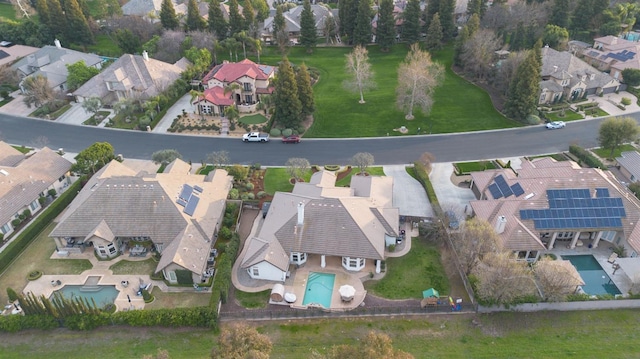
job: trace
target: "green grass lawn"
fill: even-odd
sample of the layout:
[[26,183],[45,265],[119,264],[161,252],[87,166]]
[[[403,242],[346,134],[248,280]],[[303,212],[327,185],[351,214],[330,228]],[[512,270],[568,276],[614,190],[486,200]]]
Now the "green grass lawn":
[[260,114],[254,114],[252,115],[240,117],[239,122],[251,125],[256,124],[260,124],[265,123],[269,120],[266,117]]
[[99,55],[116,58],[122,56],[123,52],[118,46],[115,41],[111,39],[108,35],[104,34],[100,34],[95,36],[96,43],[92,45],[86,46],[86,52],[95,53]]
[[10,96],[6,96],[8,97],[3,99],[0,101],[0,107],[1,107],[14,100],[14,98],[9,95]]
[[560,112],[546,113],[547,118],[551,121],[565,121],[565,122],[577,120],[585,118],[580,114],[573,111],[569,110],[565,111],[565,116],[560,116]]
[[271,291],[269,290],[255,293],[251,293],[245,292],[239,290],[235,290],[235,297],[239,302],[244,308],[255,309],[263,308],[267,305]]
[[[613,154],[612,159],[615,159],[616,157],[620,157],[622,152],[633,151],[638,151],[637,148],[630,144],[623,144],[623,145],[616,149]],[[593,150],[593,152],[597,154],[600,157],[605,159],[609,158],[611,153],[610,149],[598,148]]]
[[[96,126],[100,124],[104,118],[110,114],[110,112],[106,111],[99,111],[94,115],[92,116],[87,120],[82,123],[85,125]],[[100,120],[96,119],[96,116],[100,116]]]
[[4,18],[10,20],[17,20],[16,13],[14,8],[12,4],[8,3],[0,3],[0,18]]
[[471,172],[483,171],[489,169],[493,169],[497,168],[492,162],[488,161],[480,161],[476,162],[464,162],[454,163],[454,167],[458,170],[456,172],[460,174],[467,174]]
[[115,124],[111,127],[123,129],[138,129],[138,122],[137,117],[142,116],[144,115],[142,114],[137,114],[129,116],[129,122],[127,122],[126,117],[123,113],[120,113],[109,120]]
[[210,291],[196,293],[195,290],[184,292],[173,292],[169,293],[163,292],[160,289],[156,288],[151,291],[155,298],[154,302],[145,305],[145,309],[160,309],[183,308],[202,306],[208,306],[210,298]]
[[610,114],[605,111],[599,108],[597,108],[588,111],[588,114],[594,117],[602,117],[607,116]]
[[22,146],[11,146],[15,149],[24,154],[25,154],[31,151],[33,149],[28,147]]
[[114,275],[123,275],[142,274],[146,274],[151,275],[155,271],[158,262],[151,258],[149,258],[143,261],[136,261],[122,260],[116,263],[109,267],[110,270],[112,270]]
[[[453,53],[451,46],[435,54],[433,59],[444,64],[446,68],[445,82],[436,91],[434,98],[435,104],[429,117],[417,112],[415,121],[404,120],[404,114],[395,107],[395,90],[397,83],[397,68],[406,55],[408,48],[404,45],[395,45],[389,53],[383,53],[375,46],[369,46],[369,56],[377,88],[365,94],[366,104],[358,104],[359,96],[344,89],[342,83],[347,77],[344,69],[345,63],[345,55],[350,52],[351,48],[316,48],[313,54],[307,54],[302,47],[295,47],[290,50],[288,58],[295,65],[305,64],[318,70],[321,79],[314,87],[314,92],[317,110],[314,114],[314,125],[305,133],[306,137],[355,137],[400,135],[392,130],[404,125],[409,129],[409,133],[415,134],[419,126],[422,132],[448,133],[520,126],[515,122],[507,119],[495,110],[487,93],[454,74],[450,69]],[[261,58],[261,62],[276,65],[281,58],[272,47],[268,47]]]
[[390,258],[386,259],[386,274],[380,281],[370,281],[365,283],[365,288],[372,293],[385,298],[394,299],[422,298],[422,291],[433,287],[443,295],[449,294],[450,286],[443,266],[440,260],[439,250],[435,245],[426,243],[426,241],[417,238],[413,238],[411,244],[411,248],[410,252],[402,257]]
[[[264,184],[265,192],[271,195],[278,191],[283,192],[291,192],[293,188],[293,184],[289,183],[290,176],[286,168],[267,168],[264,177]],[[308,182],[311,176],[311,171],[308,171],[307,175],[304,176],[304,180]]]
[[[351,181],[351,177],[356,174],[359,173],[359,169],[354,167],[353,167],[350,173],[345,177],[337,181],[336,182],[336,187],[344,187],[349,186]],[[384,176],[384,172],[382,166],[377,166],[379,167],[371,167],[367,169],[367,173],[373,176]]]

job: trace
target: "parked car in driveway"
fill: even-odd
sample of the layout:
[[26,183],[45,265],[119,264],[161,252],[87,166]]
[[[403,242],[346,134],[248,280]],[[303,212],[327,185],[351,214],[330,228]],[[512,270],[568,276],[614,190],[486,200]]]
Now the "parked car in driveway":
[[546,128],[549,129],[558,129],[563,128],[566,126],[565,122],[561,121],[553,121],[555,122],[550,122],[546,124]]
[[282,142],[285,143],[299,143],[301,139],[300,138],[298,135],[291,135],[289,136],[285,136],[282,138]]

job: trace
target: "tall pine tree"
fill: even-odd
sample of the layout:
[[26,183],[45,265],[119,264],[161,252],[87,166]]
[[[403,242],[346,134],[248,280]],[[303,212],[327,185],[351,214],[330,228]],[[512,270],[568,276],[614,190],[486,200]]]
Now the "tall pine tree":
[[309,0],[305,0],[303,4],[303,9],[301,13],[300,24],[300,44],[306,49],[307,53],[311,53],[316,45],[317,41],[317,31],[315,23],[315,19],[313,14]]
[[298,97],[301,104],[301,112],[304,117],[308,116],[312,114],[315,110],[315,105],[313,91],[311,84],[310,75],[307,68],[305,64],[303,63],[298,70],[296,75],[296,80],[298,88]]
[[435,14],[440,12],[440,4],[442,0],[429,0],[424,10],[425,14],[424,15],[424,21],[425,19],[424,27],[425,31],[429,28],[430,22]]
[[198,5],[196,0],[189,0],[187,10],[187,17],[185,23],[185,29],[187,32],[192,31],[204,30],[207,24],[204,19],[200,16],[199,11]]
[[395,21],[393,13],[393,0],[382,0],[379,8],[377,25],[376,30],[376,42],[379,44],[381,51],[385,52],[389,51],[395,40],[396,36]]
[[256,16],[255,11],[252,5],[251,1],[247,0],[244,4],[245,4],[242,10],[242,14],[244,19],[243,28],[245,31],[250,32],[250,30],[254,29],[256,25],[255,26]]
[[65,10],[67,37],[69,41],[82,44],[92,44],[94,41],[93,35],[86,19],[77,1],[75,0],[65,0]]
[[223,40],[227,37],[228,29],[228,25],[224,17],[221,9],[219,0],[212,0],[209,6],[208,15],[208,25],[209,31],[215,34],[218,40]]
[[274,103],[275,107],[274,116],[274,122],[287,128],[295,128],[299,126],[301,122],[302,106],[298,96],[298,88],[296,78],[293,69],[285,56],[280,63],[278,73],[275,89],[275,94]]
[[504,110],[506,115],[522,122],[526,121],[527,117],[532,114],[536,107],[538,98],[539,86],[541,67],[541,61],[539,57],[540,48],[538,43],[534,49],[530,50],[526,58],[520,65],[517,70],[515,75],[510,84]]
[[339,16],[343,16],[339,19],[340,23],[340,30],[342,35],[347,37],[348,42],[351,43],[353,42],[353,38],[356,22],[358,12],[359,2],[362,1],[368,1],[366,0],[341,0],[340,3],[344,2],[343,9]]
[[360,0],[358,5],[358,9],[354,31],[353,36],[353,45],[358,45],[365,46],[371,42],[371,9],[370,4],[368,0]]
[[467,7],[467,14],[468,16],[472,16],[473,14],[477,14],[481,17],[483,16],[487,8],[487,4],[488,0],[469,0]]
[[409,0],[403,14],[404,18],[402,34],[402,39],[409,44],[417,43],[420,39],[420,0]]
[[237,0],[229,0],[229,25],[230,35],[233,35],[243,30],[244,28],[244,21],[239,11],[239,6]]
[[565,28],[569,28],[570,19],[570,15],[569,0],[555,0],[552,10],[549,22],[550,24]]
[[175,9],[171,0],[162,0],[160,15],[160,19],[163,29],[174,30],[179,27],[179,21],[176,14]]
[[118,1],[119,0],[106,0],[106,14],[111,17],[112,16],[122,16],[122,9]]
[[431,21],[426,35],[425,46],[427,50],[435,50],[440,48],[442,44],[443,34],[443,30],[440,22],[439,13],[436,13]]
[[40,22],[45,25],[49,27],[49,12],[48,5],[46,0],[36,0],[36,9],[38,13]]
[[[454,19],[454,15],[456,0],[440,0],[439,8],[438,12],[443,34],[443,41],[447,42],[454,36],[457,28]],[[429,20],[433,21],[433,18]]]
[[286,52],[289,42],[289,38],[288,33],[286,29],[286,21],[284,17],[283,10],[283,6],[278,6],[276,10],[272,27],[272,37],[279,49],[282,54]]
[[48,17],[49,19],[49,27],[55,37],[65,37],[66,22],[64,13],[62,9],[61,4],[59,0],[47,0],[47,3],[49,11]]

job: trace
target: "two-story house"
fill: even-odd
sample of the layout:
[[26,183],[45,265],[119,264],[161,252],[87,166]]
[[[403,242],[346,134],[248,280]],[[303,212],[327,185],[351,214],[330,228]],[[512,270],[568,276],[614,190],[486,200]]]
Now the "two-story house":
[[582,54],[585,60],[601,71],[609,72],[612,77],[622,82],[622,71],[629,68],[634,69],[640,69],[640,43],[623,39],[615,36],[610,35],[602,37],[595,38],[593,48],[585,49]]
[[203,78],[202,83],[205,89],[202,96],[195,100],[201,114],[219,115],[223,114],[226,107],[236,105],[241,113],[255,112],[260,99],[260,95],[268,95],[273,92],[273,88],[270,84],[270,80],[274,77],[276,69],[272,66],[257,64],[247,58],[237,63],[230,63],[226,61],[216,66]]
[[[325,5],[317,5],[313,4],[311,8],[314,18],[317,35],[319,37],[326,37],[325,30],[329,28],[336,29],[336,24],[337,20],[333,15],[332,10]],[[283,13],[285,20],[285,29],[292,44],[297,44],[299,40],[301,28],[301,15],[304,7],[300,5],[292,8]],[[269,44],[274,42],[273,29],[273,25],[275,13],[264,21],[261,33],[262,40]]]

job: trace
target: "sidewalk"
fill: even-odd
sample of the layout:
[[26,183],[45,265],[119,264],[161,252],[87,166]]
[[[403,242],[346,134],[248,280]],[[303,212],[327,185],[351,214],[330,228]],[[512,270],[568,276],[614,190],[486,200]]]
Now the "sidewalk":
[[[637,97],[626,91],[622,91],[617,94],[613,93],[604,95],[602,97],[593,95],[586,98],[589,100],[594,101],[599,103],[601,109],[608,113],[611,116],[618,116],[627,115],[636,112],[640,112],[640,107],[637,103]],[[617,105],[621,102],[622,98],[627,98],[631,100],[631,104],[627,106],[625,110],[620,109]]]

